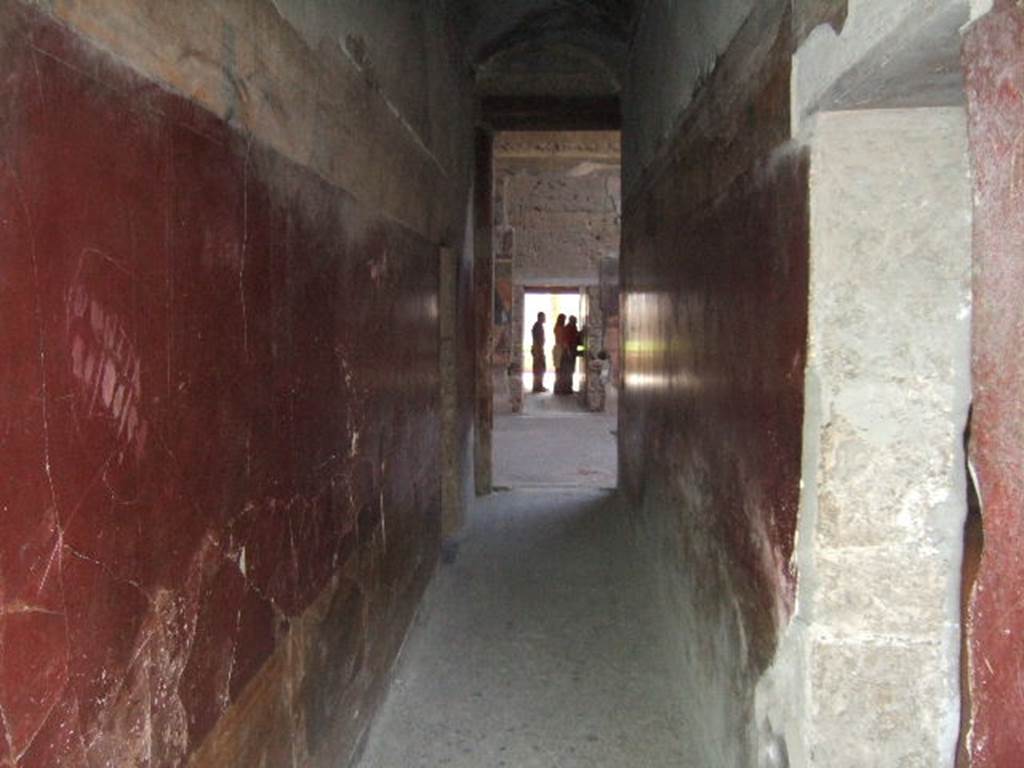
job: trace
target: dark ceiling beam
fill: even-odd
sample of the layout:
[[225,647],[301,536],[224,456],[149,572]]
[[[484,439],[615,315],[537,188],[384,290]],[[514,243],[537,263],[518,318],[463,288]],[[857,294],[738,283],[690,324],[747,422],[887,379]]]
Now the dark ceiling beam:
[[480,103],[480,118],[483,125],[495,131],[510,130],[619,130],[621,126],[621,107],[619,97],[596,97],[570,98],[535,96],[484,96]]

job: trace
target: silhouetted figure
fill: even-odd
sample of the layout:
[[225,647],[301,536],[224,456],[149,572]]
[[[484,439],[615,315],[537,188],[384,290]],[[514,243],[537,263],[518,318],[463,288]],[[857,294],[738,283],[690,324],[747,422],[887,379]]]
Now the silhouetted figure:
[[533,363],[533,385],[532,390],[535,394],[548,391],[543,385],[543,380],[546,370],[545,332],[544,325],[546,318],[545,313],[539,312],[537,316],[537,321],[532,328],[532,341],[531,352]]
[[[555,343],[552,349],[552,358],[555,372],[557,377],[565,350],[564,341],[566,318],[565,314],[558,314],[553,331]],[[556,379],[555,393],[558,393],[558,384]]]
[[573,390],[573,375],[575,371],[575,360],[578,353],[577,349],[580,339],[580,334],[576,324],[577,322],[575,316],[570,316],[569,323],[563,328],[561,336],[563,350],[557,367],[555,393],[563,395],[572,394]]

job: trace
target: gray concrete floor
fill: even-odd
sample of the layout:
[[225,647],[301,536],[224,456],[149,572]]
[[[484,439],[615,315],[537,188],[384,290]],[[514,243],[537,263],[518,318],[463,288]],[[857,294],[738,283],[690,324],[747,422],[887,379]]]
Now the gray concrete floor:
[[594,489],[549,489],[502,492],[478,501],[454,562],[440,565],[400,659],[392,688],[371,729],[360,768],[406,768],[444,766],[455,768],[586,768],[667,767],[684,763],[685,745],[679,741],[685,711],[674,672],[682,655],[657,628],[665,624],[655,605],[654,588],[647,570],[630,543],[627,528],[613,495]]
[[496,403],[493,436],[493,482],[496,487],[517,488],[552,486],[614,488],[617,484],[617,453],[615,431],[617,427],[617,400],[613,392],[608,399],[608,407],[604,413],[588,413],[582,409],[576,396],[559,397],[549,393],[534,394],[528,391],[524,396],[524,408],[521,414],[512,413]]

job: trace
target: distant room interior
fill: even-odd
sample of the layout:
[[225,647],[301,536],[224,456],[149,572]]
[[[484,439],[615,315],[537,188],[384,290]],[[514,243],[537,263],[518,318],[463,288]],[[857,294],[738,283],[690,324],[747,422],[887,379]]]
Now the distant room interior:
[[[492,369],[494,398],[493,468],[495,486],[550,485],[584,485],[615,486],[617,457],[615,430],[619,368],[619,257],[621,222],[620,134],[614,131],[551,132],[498,132],[494,140],[493,189],[494,316]],[[574,369],[559,379],[554,353],[559,315],[568,323],[574,317],[579,335],[569,366]],[[533,329],[541,311],[545,314],[541,392],[534,389]]]

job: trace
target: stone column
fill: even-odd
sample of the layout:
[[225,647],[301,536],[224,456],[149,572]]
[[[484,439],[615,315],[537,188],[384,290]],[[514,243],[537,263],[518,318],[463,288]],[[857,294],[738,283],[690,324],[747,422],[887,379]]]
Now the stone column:
[[[851,768],[873,765],[953,766],[959,718],[959,591],[966,490],[963,437],[970,397],[969,376],[971,205],[964,112],[958,108],[829,112],[818,117],[812,141],[810,311],[798,563],[800,577],[797,614],[782,641],[775,665],[758,688],[758,710],[763,764]],[[784,746],[790,762],[769,762]]]
[[605,383],[601,375],[604,367],[597,355],[604,349],[605,339],[605,320],[601,299],[602,293],[599,285],[586,287],[588,314],[586,320],[585,347],[586,351],[584,357],[580,358],[579,365],[583,368],[584,374],[581,395],[584,407],[590,412],[602,412],[605,408]]
[[[511,344],[511,360],[510,365],[514,368],[510,372],[510,402],[513,412],[518,413],[522,412],[524,392],[523,381],[523,350],[522,346],[524,317],[524,289],[522,285],[514,285],[510,329],[509,333]],[[532,387],[532,375],[529,380]]]

